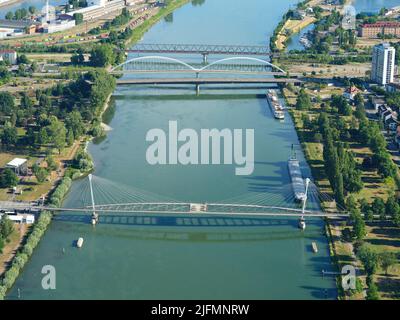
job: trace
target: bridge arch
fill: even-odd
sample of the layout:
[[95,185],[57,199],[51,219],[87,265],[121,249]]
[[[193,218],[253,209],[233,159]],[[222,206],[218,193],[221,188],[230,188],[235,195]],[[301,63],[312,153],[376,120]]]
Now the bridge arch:
[[265,60],[257,58],[242,56],[244,57],[238,56],[240,57],[231,57],[218,60],[208,64],[205,66],[199,69],[200,73],[201,71],[205,71],[208,68],[216,64],[227,61],[238,60],[243,60],[259,62],[266,65],[278,70],[283,73],[286,74],[286,73],[284,70],[277,66]]
[[122,63],[111,69],[111,73],[112,72],[119,68],[132,62],[144,60],[163,60],[177,63],[187,67],[187,68],[195,72],[199,69],[197,69],[190,65],[178,59],[162,56],[145,56],[141,57],[138,57],[130,59]]
[[112,72],[116,71],[117,69],[136,61],[151,60],[162,60],[177,63],[186,67],[196,73],[206,72],[208,68],[212,66],[223,62],[235,60],[240,60],[253,61],[258,62],[271,67],[277,70],[283,74],[287,74],[284,70],[268,61],[262,59],[251,57],[242,56],[225,58],[212,62],[201,68],[196,68],[185,62],[181,60],[169,57],[161,56],[144,56],[142,57],[138,57],[130,59],[112,68],[111,71]]

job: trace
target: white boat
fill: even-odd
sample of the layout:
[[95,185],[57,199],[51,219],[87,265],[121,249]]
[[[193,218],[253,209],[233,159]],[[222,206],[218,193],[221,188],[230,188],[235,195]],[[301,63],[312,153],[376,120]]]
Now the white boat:
[[267,94],[266,95],[269,105],[273,114],[276,119],[283,120],[285,116],[284,111],[284,109],[281,104],[280,104],[276,93],[275,90],[268,90]]
[[302,216],[299,220],[299,225],[298,225],[300,229],[304,230],[306,227],[305,218]]
[[80,237],[77,241],[77,247],[80,248],[83,246],[83,241],[84,241],[82,237]]
[[314,253],[318,253],[318,248],[316,242],[312,242],[312,249]]

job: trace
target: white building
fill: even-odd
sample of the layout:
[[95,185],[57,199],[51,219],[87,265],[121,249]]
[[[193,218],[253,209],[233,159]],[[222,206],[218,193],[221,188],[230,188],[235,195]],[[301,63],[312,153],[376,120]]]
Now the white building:
[[74,27],[75,25],[75,20],[68,20],[70,21],[64,20],[57,20],[57,21],[47,24],[43,27],[44,34],[45,33],[52,33],[66,30]]
[[11,50],[5,49],[7,50],[0,50],[0,61],[7,61],[12,65],[17,63],[17,55],[16,51],[12,50]]
[[6,168],[12,169],[17,175],[26,175],[28,171],[27,159],[18,158],[14,158],[14,159],[6,164],[5,167]]
[[[35,221],[35,216],[32,214],[12,214],[8,213],[7,216],[8,219],[16,223],[20,223],[33,224]],[[6,214],[0,212],[0,219],[2,218],[3,214]]]
[[385,85],[389,83],[393,82],[394,78],[395,68],[395,48],[390,46],[387,42],[376,46],[375,46],[373,50],[372,65],[371,76],[371,80],[381,85]]

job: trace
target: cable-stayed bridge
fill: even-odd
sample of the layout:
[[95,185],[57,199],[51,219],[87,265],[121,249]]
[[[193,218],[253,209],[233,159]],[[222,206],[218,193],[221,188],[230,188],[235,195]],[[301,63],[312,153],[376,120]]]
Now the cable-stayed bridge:
[[115,214],[132,215],[145,215],[149,216],[162,214],[180,216],[210,216],[233,217],[318,217],[349,217],[347,212],[334,210],[324,211],[320,209],[320,202],[332,202],[332,198],[328,195],[320,192],[312,182],[306,197],[307,204],[295,202],[295,197],[290,185],[271,189],[271,193],[261,192],[251,192],[238,196],[220,201],[190,201],[184,202],[180,201],[116,183],[100,177],[89,175],[89,177],[75,183],[69,196],[73,201],[61,207],[56,207],[42,203],[34,203],[7,201],[0,202],[0,209],[4,211],[20,211],[47,210],[55,212],[74,212],[87,214],[92,216],[92,222],[97,223],[99,215],[111,215]]

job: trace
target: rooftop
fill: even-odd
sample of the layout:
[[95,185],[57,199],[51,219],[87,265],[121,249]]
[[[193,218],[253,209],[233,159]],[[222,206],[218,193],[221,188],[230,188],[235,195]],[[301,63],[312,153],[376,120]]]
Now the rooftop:
[[365,28],[369,28],[384,27],[400,27],[400,22],[392,21],[381,21],[379,22],[378,22],[370,24],[365,24],[361,27]]
[[6,166],[7,167],[11,167],[16,168],[22,165],[27,162],[27,159],[18,158],[14,158],[14,159],[7,163]]
[[14,20],[0,19],[0,27],[19,28],[24,28],[29,26],[39,24],[36,22],[34,22],[30,20]]

